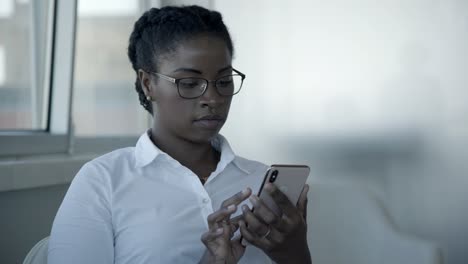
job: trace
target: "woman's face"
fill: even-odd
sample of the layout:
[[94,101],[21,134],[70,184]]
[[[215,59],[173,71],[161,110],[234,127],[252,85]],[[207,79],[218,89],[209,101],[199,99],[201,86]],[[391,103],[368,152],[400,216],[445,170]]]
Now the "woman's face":
[[[154,101],[153,107],[156,125],[158,130],[189,141],[199,143],[208,142],[216,136],[222,127],[228,116],[232,97],[228,97],[219,95],[213,82],[209,83],[207,89],[203,95],[194,99],[187,99],[180,97],[176,84],[162,78],[152,76],[150,84],[150,94]],[[176,79],[180,78],[197,77],[209,80],[214,80],[232,73],[232,68],[231,64],[232,58],[224,41],[217,37],[201,35],[183,42],[172,52],[159,61],[158,72]]]

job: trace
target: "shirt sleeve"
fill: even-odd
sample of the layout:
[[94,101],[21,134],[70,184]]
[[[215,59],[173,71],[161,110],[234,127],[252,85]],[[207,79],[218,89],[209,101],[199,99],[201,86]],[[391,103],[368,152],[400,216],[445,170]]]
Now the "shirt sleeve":
[[66,263],[70,264],[95,263],[114,263],[114,249],[111,210],[111,187],[109,173],[102,167],[92,162],[85,165],[78,173],[72,182],[58,211],[53,224],[49,242],[48,255],[48,263],[53,264]]

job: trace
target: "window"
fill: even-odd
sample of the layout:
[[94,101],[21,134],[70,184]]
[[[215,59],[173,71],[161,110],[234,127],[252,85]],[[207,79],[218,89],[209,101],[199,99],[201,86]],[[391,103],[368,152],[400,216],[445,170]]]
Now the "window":
[[21,1],[5,0],[0,2],[0,35],[5,37],[0,38],[0,130],[46,130],[48,121],[50,67],[43,67],[50,64],[51,53],[52,19],[53,1],[40,1],[25,0]]
[[9,37],[0,39],[0,156],[7,155],[29,155],[41,153],[66,153],[69,148],[69,122],[70,106],[76,7],[75,2],[63,0],[34,1],[30,0],[0,1],[0,35]]

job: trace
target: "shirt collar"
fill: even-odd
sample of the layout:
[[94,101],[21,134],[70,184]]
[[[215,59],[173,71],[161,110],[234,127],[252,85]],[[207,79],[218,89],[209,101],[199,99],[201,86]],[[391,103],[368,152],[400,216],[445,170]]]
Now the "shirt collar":
[[[149,136],[150,130],[149,130],[142,134],[136,144],[135,151],[135,158],[137,167],[144,167],[154,161],[158,156],[163,155],[168,155],[154,145]],[[219,134],[211,142],[212,146],[221,153],[220,161],[218,163],[216,171],[220,172],[226,168],[226,166],[232,162],[234,164],[241,170],[246,173],[250,173],[248,169],[237,157],[230,146],[226,138]]]
[[136,144],[135,151],[135,155],[136,167],[143,167],[147,165],[153,161],[154,160],[160,155],[164,154],[163,153],[158,147],[154,145],[150,138],[148,134],[150,130],[149,130],[142,134]]
[[232,149],[227,140],[224,136],[218,134],[215,139],[211,142],[212,146],[221,153],[220,161],[219,162],[217,167],[216,172],[219,172],[223,170],[228,164],[232,162],[235,165],[241,170],[246,173],[249,174],[249,170],[247,168],[239,159],[235,154]]

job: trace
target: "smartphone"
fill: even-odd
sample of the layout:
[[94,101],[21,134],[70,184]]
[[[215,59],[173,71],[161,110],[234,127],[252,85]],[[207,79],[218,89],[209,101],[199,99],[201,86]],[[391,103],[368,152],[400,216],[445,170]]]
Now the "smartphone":
[[[271,166],[267,171],[262,183],[258,191],[258,196],[272,212],[279,216],[282,216],[282,210],[278,207],[273,199],[268,192],[262,190],[267,183],[272,183],[285,194],[294,206],[296,206],[310,172],[310,168],[305,165],[282,165],[276,164]],[[242,236],[241,237],[241,243],[245,246],[247,245]],[[255,211],[253,207],[252,212]]]
[[272,197],[265,191],[263,191],[264,187],[267,183],[272,183],[281,191],[286,195],[293,205],[296,205],[303,189],[310,172],[310,168],[305,165],[271,165],[265,176],[265,177],[258,193],[258,197],[265,203],[265,205],[277,215],[280,216],[282,215],[282,211],[276,204]]
[[[276,185],[289,199],[294,205],[296,205],[303,188],[310,172],[310,168],[305,165],[271,165],[267,171],[263,179],[259,184],[257,190],[252,190],[276,215],[281,215],[282,213],[280,209],[276,204],[271,196],[266,192],[262,191],[266,183],[270,182]],[[240,209],[242,205],[249,205],[248,199],[239,205],[237,211],[231,215],[231,222],[236,222],[242,218],[242,210]]]

